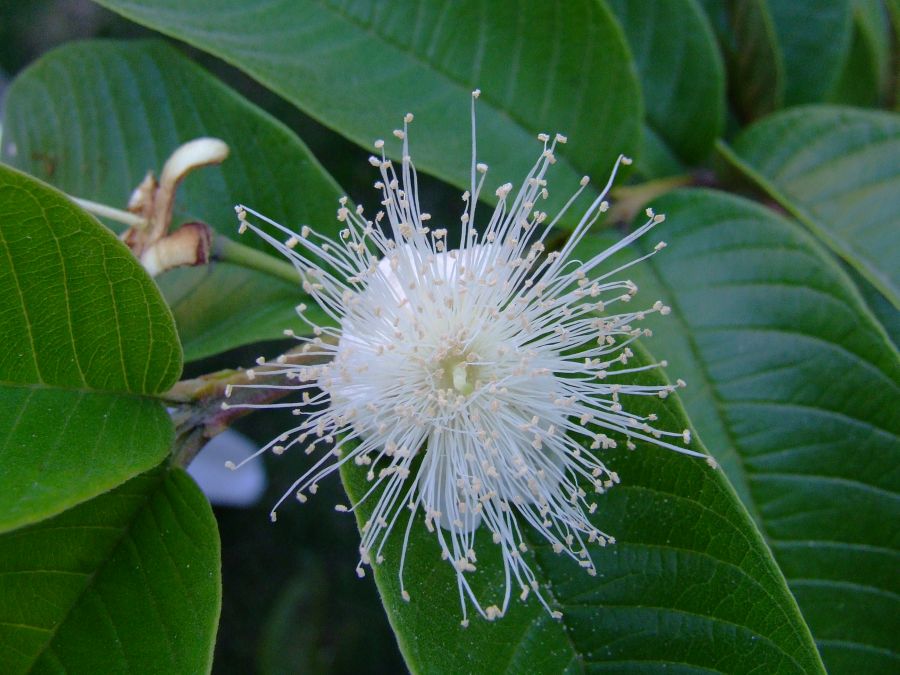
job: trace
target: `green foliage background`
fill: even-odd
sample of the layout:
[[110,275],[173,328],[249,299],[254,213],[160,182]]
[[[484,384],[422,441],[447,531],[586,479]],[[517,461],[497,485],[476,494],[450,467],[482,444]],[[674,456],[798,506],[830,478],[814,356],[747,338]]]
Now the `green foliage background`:
[[[900,670],[900,362],[897,351],[900,299],[900,142],[897,0],[578,0],[574,2],[222,0],[43,0],[0,8],[0,81],[4,85],[0,145],[0,636],[0,672],[385,672],[459,673],[654,672],[888,673]],[[358,497],[365,478],[348,470],[307,505],[286,509],[276,526],[267,521],[270,506],[308,463],[302,456],[264,457],[271,484],[257,507],[214,509],[181,466],[181,452],[213,432],[215,397],[186,405],[169,391],[176,382],[284,351],[283,328],[302,329],[292,310],[303,298],[298,285],[266,267],[228,258],[150,278],[110,228],[71,203],[62,192],[121,208],[149,169],[157,172],[175,147],[197,136],[218,136],[232,148],[226,163],[190,174],[178,193],[174,222],[208,222],[215,241],[236,237],[233,204],[246,203],[287,225],[333,230],[337,197],[373,204],[368,149],[413,110],[412,154],[422,175],[419,193],[436,221],[453,222],[469,178],[469,91],[479,87],[479,153],[495,182],[516,181],[534,161],[537,132],[564,131],[570,139],[552,173],[550,209],[563,203],[584,173],[594,177],[584,200],[595,194],[619,152],[635,156],[634,167],[614,193],[611,217],[580,245],[586,257],[612,243],[647,204],[667,214],[667,222],[623,256],[641,255],[664,236],[670,248],[631,272],[646,302],[660,298],[674,309],[643,345],[691,385],[659,409],[666,428],[692,428],[723,471],[652,447],[608,458],[624,482],[603,499],[595,518],[619,543],[594,553],[600,575],[592,579],[534,542],[531,563],[564,620],[554,622],[535,601],[516,605],[502,621],[460,628],[454,575],[423,526],[413,531],[407,575],[414,602],[399,602],[394,552],[369,580],[353,574],[358,536],[353,519],[332,510],[344,491]],[[286,416],[267,411],[235,424],[261,445],[287,427]],[[485,540],[475,584],[487,594],[503,586],[498,557]],[[241,240],[268,257],[264,242]]]

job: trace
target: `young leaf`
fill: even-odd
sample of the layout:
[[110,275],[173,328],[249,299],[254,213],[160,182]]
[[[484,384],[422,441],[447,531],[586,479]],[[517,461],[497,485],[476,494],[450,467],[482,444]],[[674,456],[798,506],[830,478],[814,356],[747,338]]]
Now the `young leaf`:
[[885,100],[890,82],[891,38],[890,21],[887,8],[880,2],[872,2],[868,0],[853,0],[853,31],[851,45],[840,77],[828,97],[829,102],[865,106],[877,106]]
[[636,3],[625,0],[609,0],[609,4],[624,31],[637,65],[643,90],[648,125],[687,163],[698,163],[708,155],[724,124],[725,95],[724,68],[714,35],[707,19],[695,0],[666,0],[662,2]]
[[669,369],[689,382],[682,397],[692,419],[750,510],[773,552],[832,673],[893,672],[900,666],[894,618],[900,614],[900,587],[896,573],[900,557],[895,525],[900,517],[900,418],[895,414],[900,396],[900,368],[897,351],[869,312],[849,278],[818,244],[797,225],[752,202],[720,193],[694,190],[675,193],[653,205],[668,216],[665,225],[640,248],[647,252],[663,235],[671,246],[631,272],[641,291],[672,305],[672,317],[651,320],[654,347],[669,360]]
[[0,536],[0,671],[10,674],[44,672],[208,673],[221,601],[218,533],[209,503],[184,471],[158,469],[135,478],[116,489],[39,524]]
[[[190,175],[181,187],[176,205],[175,225],[188,220],[204,221],[229,238],[238,236],[233,206],[240,202],[264,208],[270,217],[287,224],[333,224],[340,189],[296,136],[282,124],[243,99],[166,44],[142,41],[125,43],[105,42],[70,43],[48,54],[22,73],[9,88],[5,109],[3,159],[75,195],[123,208],[131,191],[151,168],[158,171],[169,154],[180,144],[198,136],[215,136],[227,142],[232,153],[221,167],[202,169]],[[298,285],[257,271],[222,262],[207,267],[166,273],[156,279],[173,308],[187,358],[191,360],[254,341],[280,337],[284,328],[303,328],[291,311],[303,298]],[[253,236],[240,240],[269,254],[271,248]]]
[[785,78],[785,106],[822,101],[838,79],[850,48],[852,25],[851,0],[794,0],[787,2],[776,0],[766,0],[767,9],[771,16],[784,62]]
[[[560,4],[531,0],[512,5],[476,0],[460,3],[432,0],[410,4],[365,0],[348,7],[308,0],[277,0],[263,5],[245,0],[229,0],[212,4],[201,0],[100,0],[103,5],[131,19],[204,49],[241,69],[324,124],[365,147],[400,125],[403,113],[413,111],[428,134],[417,135],[413,141],[418,168],[468,190],[470,169],[469,91],[479,87],[483,92],[479,103],[480,155],[503,180],[523,175],[533,163],[534,134],[539,131],[566,133],[572,142],[555,169],[563,181],[573,185],[585,172],[603,178],[619,153],[633,154],[639,149],[642,109],[639,83],[620,28],[604,4],[588,0]],[[568,195],[551,193],[550,212]]]
[[[785,673],[821,672],[821,664],[807,629],[772,557],[723,474],[700,460],[648,445],[629,452],[622,448],[605,452],[604,461],[620,474],[622,483],[601,497],[593,522],[617,538],[617,543],[590,551],[599,574],[593,578],[570,559],[556,554],[532,531],[527,556],[546,597],[564,616],[554,621],[533,596],[524,603],[514,599],[506,616],[491,623],[474,616],[468,629],[461,627],[456,575],[420,516],[411,528],[404,576],[411,601],[402,601],[397,577],[403,526],[388,543],[383,564],[375,566],[375,578],[407,663],[413,672],[434,673],[483,672],[520,672],[543,673],[674,668],[739,673],[762,671]],[[476,537],[477,569],[469,578],[479,598],[499,597],[505,585],[502,557],[484,527]],[[640,415],[659,413],[659,428],[681,429],[689,425],[679,404],[671,397],[666,406],[658,399],[629,401],[629,409]],[[341,476],[352,499],[359,499],[369,486],[364,471],[347,464]],[[360,526],[366,520],[377,497],[370,498],[357,512]],[[658,373],[643,373],[643,381],[659,383]],[[641,349],[636,361],[647,362]]]
[[146,396],[166,391],[181,373],[181,353],[171,315],[155,286],[125,246],[116,240],[115,236],[53,189],[10,168],[0,166],[0,345],[0,457],[0,532],[37,521],[104,492],[158,463],[167,454],[174,432],[164,406]]
[[889,113],[828,106],[810,106],[787,111],[761,121],[741,134],[735,142],[733,153],[725,150],[726,158],[795,216],[882,292],[896,307],[900,307],[900,267],[895,262],[900,243],[900,118]]
[[775,0],[700,0],[717,31],[729,68],[730,95],[741,118],[748,120],[760,118],[784,106],[825,100],[836,84],[850,53],[852,22],[850,0],[793,0],[786,2]]
[[731,38],[728,43],[730,94],[741,118],[749,120],[764,116],[782,107],[784,103],[786,80],[784,60],[774,24],[765,0],[739,0],[729,4],[730,12],[726,15]]

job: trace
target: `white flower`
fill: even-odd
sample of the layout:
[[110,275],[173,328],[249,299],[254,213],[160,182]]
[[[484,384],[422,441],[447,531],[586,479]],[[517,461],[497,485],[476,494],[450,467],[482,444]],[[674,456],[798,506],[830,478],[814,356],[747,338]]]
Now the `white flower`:
[[[546,252],[544,243],[565,210],[551,218],[537,207],[548,196],[546,175],[562,136],[539,135],[544,150],[518,190],[508,182],[495,191],[499,202],[486,226],[476,230],[475,207],[488,170],[474,154],[475,91],[472,104],[473,150],[470,193],[466,191],[458,243],[444,227],[434,227],[420,206],[407,137],[411,113],[395,135],[403,141],[400,167],[385,157],[383,140],[374,144],[381,154],[369,160],[381,173],[382,208],[372,220],[342,197],[338,214],[342,229],[335,239],[305,227],[297,234],[245,207],[236,207],[243,229],[250,227],[286,255],[303,278],[303,287],[340,329],[310,325],[311,337],[298,337],[304,354],[330,359],[321,365],[297,365],[282,357],[267,372],[289,376],[301,398],[295,411],[303,421],[264,448],[279,453],[295,445],[310,453],[320,447],[327,451],[275,506],[294,493],[302,503],[322,479],[348,461],[368,467],[369,492],[361,499],[378,498],[370,518],[362,528],[361,565],[381,562],[384,543],[399,521],[404,532],[399,572],[403,598],[403,564],[409,535],[419,509],[457,575],[464,626],[468,600],[488,620],[505,614],[514,582],[523,600],[532,590],[550,612],[538,582],[521,553],[527,550],[521,527],[532,526],[558,552],[570,556],[590,574],[596,573],[588,548],[614,542],[588,518],[598,508],[590,493],[602,493],[620,480],[599,458],[600,450],[617,446],[611,431],[633,449],[636,439],[701,457],[664,439],[689,443],[689,432],[654,429],[655,416],[642,417],[626,410],[630,396],[666,396],[677,387],[629,384],[631,374],[666,363],[631,367],[629,343],[649,332],[634,326],[649,313],[670,311],[661,302],[635,310],[627,309],[638,288],[630,281],[616,278],[624,267],[602,272],[600,264],[664,219],[648,210],[648,222],[615,245],[584,262],[572,259],[574,249],[608,205],[604,198],[620,164],[631,161],[620,156],[601,195],[594,200],[561,250]],[[485,608],[471,589],[466,575],[476,569],[475,531],[485,526],[502,553],[508,583],[500,603]],[[248,213],[287,235],[284,244],[248,222]],[[567,208],[589,184],[585,176]]]

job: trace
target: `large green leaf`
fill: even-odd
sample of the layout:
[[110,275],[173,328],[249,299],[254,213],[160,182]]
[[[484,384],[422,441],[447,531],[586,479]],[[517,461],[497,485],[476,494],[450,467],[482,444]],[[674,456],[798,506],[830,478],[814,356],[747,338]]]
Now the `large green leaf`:
[[[189,176],[181,188],[176,206],[176,221],[201,220],[229,237],[237,235],[233,205],[242,202],[260,209],[275,220],[295,227],[302,222],[332,226],[340,189],[290,130],[233,92],[170,47],[154,42],[92,42],[67,45],[50,53],[20,75],[10,87],[6,102],[3,155],[5,160],[52,183],[69,193],[122,207],[149,167],[157,171],[177,145],[201,135],[220,137],[230,145],[231,155],[221,167],[203,169]],[[302,300],[299,288],[255,270],[220,264],[208,269],[180,271],[162,275],[158,281],[173,306],[187,358],[194,359],[244,343],[280,336],[292,312],[287,310]],[[252,236],[241,241],[269,252],[268,247]],[[282,322],[271,321],[270,307],[281,309]]]
[[900,307],[900,270],[896,254],[900,246],[900,119],[894,114],[828,106],[810,106],[787,111],[758,123],[736,138],[733,154],[723,147],[727,158],[809,228],[891,300],[896,307]]
[[0,512],[0,531],[40,520],[96,495],[157,464],[167,452],[173,436],[172,425],[162,405],[144,395],[166,391],[181,372],[181,355],[172,318],[160,295],[127,248],[108,231],[56,191],[16,171],[0,166],[0,345]]
[[[806,673],[822,671],[815,647],[780,573],[751,520],[721,472],[710,468],[705,462],[648,445],[635,451],[609,450],[607,464],[618,472],[623,483],[601,498],[593,522],[616,537],[618,543],[591,551],[599,574],[592,578],[573,562],[558,555],[534,533],[527,533],[532,547],[526,554],[548,600],[564,614],[560,621],[553,620],[533,597],[525,603],[514,601],[505,617],[491,623],[475,617],[468,628],[462,628],[455,570],[441,558],[438,545],[419,517],[410,535],[404,576],[411,602],[402,601],[397,575],[402,533],[395,533],[385,550],[385,562],[375,567],[375,578],[410,670],[423,673],[655,672],[664,668],[679,672],[753,672]],[[489,604],[503,594],[504,576],[501,554],[484,528],[476,537],[478,571],[469,577],[475,592]],[[682,429],[688,424],[678,401],[636,397],[628,406],[642,416],[655,410],[662,428]],[[365,470],[346,468],[342,474],[351,499],[358,499],[366,490]],[[357,512],[360,523],[369,517],[374,497]],[[659,374],[644,374],[641,381],[659,383]],[[639,362],[647,358],[640,349]]]
[[[418,167],[453,184],[468,188],[470,153],[469,91],[477,87],[482,90],[478,113],[480,160],[490,164],[496,184],[518,180],[535,160],[535,133],[561,131],[571,139],[555,173],[572,186],[585,172],[603,180],[618,153],[634,154],[639,148],[642,105],[637,76],[620,28],[606,6],[593,0],[578,0],[564,4],[530,0],[508,5],[487,0],[402,2],[363,1],[350,4],[318,0],[276,0],[262,4],[240,0],[99,0],[101,4],[139,22],[208,51],[243,70],[326,125],[365,147],[400,125],[402,115],[411,110],[418,117],[412,132],[413,155]],[[551,190],[551,200],[560,205],[569,195]]]
[[[693,422],[722,465],[768,541],[832,673],[895,672],[900,665],[896,616],[900,616],[900,547],[896,525],[900,517],[900,418],[896,413],[900,395],[900,365],[896,351],[838,264],[800,227],[751,202],[720,193],[684,190],[654,204],[667,214],[664,236],[671,246],[632,272],[642,292],[660,297],[672,306],[674,318],[647,319],[654,330],[654,347],[689,384],[682,397]],[[649,251],[662,232],[641,246]]]
[[702,161],[709,153],[724,124],[725,92],[723,65],[709,22],[695,0],[667,0],[649,3],[637,3],[624,0],[607,0],[623,29],[637,64],[645,99],[647,120],[658,136],[666,141],[682,159],[690,163]]
[[203,673],[210,669],[221,596],[218,532],[209,503],[184,471],[156,469],[52,519],[0,537],[0,670],[6,674],[63,672],[80,673]]
[[852,28],[851,0],[727,0],[700,0],[717,31],[728,61],[731,98],[743,119],[756,119],[784,106],[825,100],[838,82],[850,52]]

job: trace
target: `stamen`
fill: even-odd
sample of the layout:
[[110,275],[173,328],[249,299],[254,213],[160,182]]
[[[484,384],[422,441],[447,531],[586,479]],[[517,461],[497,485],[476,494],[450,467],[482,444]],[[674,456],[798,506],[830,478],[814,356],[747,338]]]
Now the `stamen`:
[[[291,496],[303,504],[323,480],[346,464],[365,473],[367,492],[351,505],[335,505],[337,512],[365,512],[357,573],[384,560],[382,550],[398,522],[406,518],[399,560],[400,597],[411,600],[402,580],[407,546],[420,509],[446,560],[456,571],[463,626],[468,626],[468,607],[490,622],[506,615],[514,587],[523,603],[533,595],[554,619],[562,615],[548,603],[529,565],[522,524],[532,527],[553,550],[594,576],[589,546],[613,544],[615,539],[596,528],[604,510],[601,495],[620,481],[599,457],[622,442],[632,451],[640,441],[716,462],[691,448],[691,432],[656,428],[657,416],[629,412],[632,396],[665,398],[685,384],[644,384],[632,376],[667,364],[639,364],[629,344],[651,332],[638,326],[648,315],[670,313],[661,300],[650,306],[634,299],[638,286],[618,274],[666,245],[615,269],[601,272],[602,263],[665,220],[648,208],[646,222],[613,246],[584,261],[572,259],[574,250],[609,206],[606,198],[620,167],[632,161],[623,155],[561,249],[547,252],[555,225],[591,183],[585,175],[561,211],[549,217],[539,206],[548,196],[548,175],[566,136],[540,133],[541,151],[519,187],[504,182],[495,190],[498,202],[486,224],[476,227],[476,208],[489,166],[477,160],[475,108],[480,91],[474,90],[471,101],[472,129],[470,189],[464,193],[459,246],[453,250],[446,227],[434,227],[420,207],[416,172],[410,152],[410,113],[392,135],[402,143],[399,165],[387,160],[385,140],[376,140],[370,164],[378,170],[382,209],[370,221],[344,197],[339,200],[337,236],[303,226],[298,234],[245,207],[236,207],[241,232],[249,227],[285,255],[297,270],[300,285],[331,321],[311,323],[305,302],[295,308],[308,327],[299,335],[288,329],[285,334],[299,341],[301,362],[283,357],[245,372],[250,384],[227,386],[226,398],[238,388],[288,389],[298,395],[298,403],[222,403],[222,408],[291,407],[299,424],[260,450],[280,454],[296,446],[318,458],[272,509]],[[478,565],[474,532],[486,527],[506,569],[506,585],[494,604],[482,604],[469,582]],[[283,376],[288,383],[264,384],[273,375]]]

